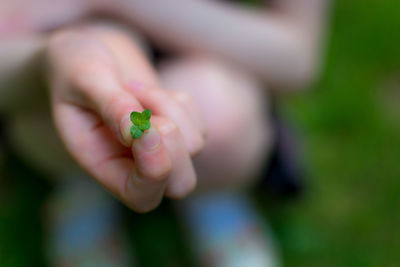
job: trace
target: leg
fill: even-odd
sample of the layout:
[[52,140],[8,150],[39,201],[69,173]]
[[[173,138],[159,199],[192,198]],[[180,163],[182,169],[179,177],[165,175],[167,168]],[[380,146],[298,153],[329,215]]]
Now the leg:
[[195,165],[198,176],[199,190],[235,188],[241,188],[252,183],[257,175],[268,154],[272,141],[272,132],[270,126],[270,120],[267,113],[268,99],[262,87],[256,80],[242,72],[228,67],[224,64],[206,59],[190,58],[164,64],[160,69],[160,76],[164,86],[171,89],[183,90],[189,93],[197,103],[204,117],[208,134],[205,148],[195,160]]
[[196,254],[204,266],[233,267],[253,266],[262,267],[279,266],[271,235],[265,222],[260,216],[247,197],[240,189],[251,184],[258,176],[259,171],[268,156],[272,137],[267,110],[268,101],[265,93],[259,83],[244,73],[217,62],[204,59],[188,58],[164,65],[161,69],[160,74],[166,88],[184,90],[193,97],[205,118],[205,122],[208,132],[205,148],[194,161],[198,178],[198,189],[196,193],[183,201],[179,202],[180,215],[184,221],[192,239],[192,244]]

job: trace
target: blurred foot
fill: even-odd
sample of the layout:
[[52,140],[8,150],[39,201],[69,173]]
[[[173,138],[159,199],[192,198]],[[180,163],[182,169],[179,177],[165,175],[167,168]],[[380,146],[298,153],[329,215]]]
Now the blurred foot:
[[180,207],[189,232],[189,238],[200,261],[202,266],[231,267],[271,267],[280,266],[273,239],[264,219],[262,219],[246,197],[239,194],[223,192],[223,193],[207,194],[190,198]]
[[116,201],[112,198],[96,184],[87,177],[74,177],[71,179],[66,179],[63,184],[58,184],[55,191],[49,200],[47,210],[47,220],[49,236],[48,239],[48,256],[51,266],[74,267],[119,267],[132,266],[131,260],[127,251],[127,245],[121,234],[121,230],[119,208]]

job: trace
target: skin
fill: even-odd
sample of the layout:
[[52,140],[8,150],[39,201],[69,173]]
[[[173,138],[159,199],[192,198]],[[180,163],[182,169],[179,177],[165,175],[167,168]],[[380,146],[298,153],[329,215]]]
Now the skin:
[[[139,0],[119,0],[118,4],[108,5],[109,1],[104,1],[102,11],[111,13],[131,23],[157,43],[172,50],[193,53],[210,54],[231,62],[256,75],[258,79],[279,90],[301,88],[308,85],[310,81],[314,78],[318,63],[319,49],[322,31],[325,27],[325,17],[329,0],[288,0],[266,1],[271,3],[267,8],[245,8],[240,4],[215,1],[166,0],[161,3],[156,0],[143,1]],[[221,28],[215,25],[224,25]]]
[[[195,116],[200,112],[188,110],[176,101],[172,94],[167,93],[159,88],[159,83],[152,68],[148,63],[139,47],[119,30],[112,31],[105,27],[80,26],[75,28],[57,32],[41,44],[37,53],[45,58],[46,62],[52,113],[61,140],[74,159],[101,184],[129,207],[138,212],[146,212],[156,207],[164,195],[173,198],[181,198],[193,190],[196,180],[190,156],[199,152],[204,144],[202,126],[194,123],[201,120]],[[153,110],[152,127],[138,140],[133,142],[129,132],[131,124],[129,117],[130,112],[134,110],[142,111],[144,106]],[[135,97],[129,87],[130,82],[139,78],[146,86],[146,97]],[[192,109],[197,108],[186,104]]]
[[[52,107],[56,125],[68,151],[95,179],[120,199],[129,207],[140,212],[146,212],[156,207],[164,195],[173,198],[181,198],[193,190],[196,182],[195,173],[190,156],[201,150],[204,144],[202,129],[195,123],[198,119],[190,116],[176,100],[159,87],[159,83],[153,70],[134,43],[119,33],[105,29],[85,28],[58,33],[49,40],[47,55],[53,73],[50,82]],[[153,126],[139,139],[133,142],[129,130],[131,126],[129,115],[132,110],[143,110],[144,106],[155,112],[151,120]],[[129,82],[139,78],[147,86],[142,89],[146,94],[136,95],[129,88]]]
[[[293,1],[289,0],[269,1],[268,7],[255,9],[245,8],[240,4],[211,1],[164,0],[161,5],[157,0],[144,1],[140,0],[89,0],[85,1],[71,0],[61,0],[56,2],[47,0],[4,0],[0,6],[0,23],[8,27],[0,27],[0,32],[3,36],[12,35],[18,32],[26,33],[37,32],[44,32],[75,21],[99,12],[106,15],[112,15],[129,23],[156,43],[161,43],[162,47],[181,52],[210,54],[232,62],[251,72],[272,87],[293,89],[304,87],[315,77],[315,73],[318,68],[320,43],[322,38],[322,32],[325,28],[327,11],[329,6],[329,0],[303,0]],[[165,8],[169,6],[175,6],[180,8]],[[224,25],[224,27],[214,27],[214,25]],[[226,43],[232,43],[237,44],[230,46]],[[14,14],[24,14],[18,17]],[[20,22],[16,23],[16,16]]]
[[207,131],[207,138],[202,152],[193,160],[198,179],[197,192],[208,192],[212,190],[222,191],[227,190],[243,191],[260,177],[259,170],[266,162],[273,139],[273,135],[268,111],[269,101],[263,85],[253,76],[239,68],[233,67],[218,60],[201,57],[185,57],[167,62],[159,69],[160,77],[165,87],[184,91],[191,95],[203,115]]
[[[279,88],[303,85],[313,76],[316,56],[308,50],[316,47],[320,27],[309,26],[320,19],[323,7],[313,0],[302,0],[303,8],[293,9],[290,1],[276,6],[276,14],[287,12],[287,16],[276,16],[272,13],[241,9],[237,6],[225,6],[209,1],[167,2],[172,5],[179,4],[188,16],[180,16],[169,9],[164,13],[157,10],[161,5],[132,0],[119,3],[119,9],[108,9],[109,13],[124,18],[154,40],[164,43],[173,50],[203,55],[184,57],[165,63],[157,72],[145,57],[141,40],[120,27],[98,24],[84,24],[58,30],[51,34],[46,31],[100,10],[104,12],[105,4],[99,1],[88,1],[79,9],[75,1],[62,1],[63,8],[55,6],[53,10],[59,16],[52,16],[35,8],[28,8],[24,18],[35,22],[21,25],[37,25],[33,28],[17,25],[10,31],[3,31],[2,37],[7,41],[0,43],[1,65],[2,69],[0,99],[8,100],[0,104],[0,108],[15,117],[14,131],[19,149],[43,166],[49,167],[55,173],[74,165],[70,159],[60,162],[71,162],[62,166],[53,166],[51,156],[40,159],[38,151],[53,144],[47,136],[57,136],[51,129],[49,120],[45,120],[46,109],[30,98],[47,99],[42,88],[48,87],[52,112],[59,137],[73,159],[101,184],[129,207],[138,212],[146,212],[156,207],[164,196],[175,198],[184,197],[194,189],[198,175],[198,190],[238,188],[248,185],[256,178],[271,142],[271,131],[268,117],[263,110],[268,104],[261,81],[268,81],[271,86]],[[138,141],[132,142],[129,132],[130,125],[129,116],[131,111],[149,108],[153,111],[152,128]],[[24,134],[34,128],[35,117],[50,129],[47,133],[37,134],[36,146]],[[194,22],[203,21],[204,15],[218,25],[218,20],[235,22],[223,32],[215,32],[216,28]],[[241,45],[222,48],[216,36],[225,40],[240,40]],[[3,13],[2,21],[10,21],[9,11],[16,7],[10,2]],[[14,107],[24,99],[30,100],[26,110]],[[239,25],[248,38],[242,38],[235,29]],[[234,69],[224,61],[237,63]],[[310,28],[305,38],[300,28],[304,30]],[[306,20],[312,12],[319,15]],[[244,136],[248,137],[246,142],[238,142]],[[29,3],[35,5],[43,2],[37,0]],[[204,55],[215,55],[223,61]],[[153,12],[145,12],[148,7],[154,8]],[[30,82],[45,80],[47,84]],[[266,60],[254,54],[265,55]],[[192,157],[203,150],[199,157]],[[162,88],[171,88],[180,90],[166,90]],[[195,45],[188,40],[197,40]],[[172,32],[168,37],[164,32]],[[171,16],[177,20],[170,21]]]

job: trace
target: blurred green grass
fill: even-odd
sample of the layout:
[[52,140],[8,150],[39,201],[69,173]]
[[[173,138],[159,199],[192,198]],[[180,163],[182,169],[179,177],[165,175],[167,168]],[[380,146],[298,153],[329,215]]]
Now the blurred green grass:
[[400,215],[398,211],[400,204],[400,64],[400,2],[395,0],[368,1],[337,1],[334,5],[330,38],[327,49],[325,68],[322,79],[308,94],[286,100],[282,110],[302,132],[303,150],[303,158],[311,178],[309,191],[303,202],[287,207],[280,215],[279,224],[275,223],[284,249],[284,258],[288,266],[400,266],[400,227]]
[[[333,5],[330,35],[326,48],[324,69],[320,81],[307,93],[285,99],[280,110],[293,124],[301,134],[302,148],[302,159],[309,175],[308,192],[302,200],[296,203],[287,203],[274,208],[264,207],[264,212],[271,223],[281,244],[285,266],[400,266],[400,215],[398,211],[400,204],[400,0],[363,1],[359,0],[350,1],[340,0]],[[45,192],[49,192],[49,186],[33,171],[15,157],[9,156],[6,168],[0,168],[1,177],[17,177],[13,179],[0,180],[0,266],[43,266],[42,243],[43,228],[40,222],[40,208]],[[144,266],[186,266],[178,260],[184,251],[181,241],[177,240],[177,222],[169,215],[170,208],[167,204],[166,211],[159,211],[148,216],[130,218],[139,226],[131,234],[141,249],[139,257]],[[149,242],[155,232],[163,236],[155,248]]]

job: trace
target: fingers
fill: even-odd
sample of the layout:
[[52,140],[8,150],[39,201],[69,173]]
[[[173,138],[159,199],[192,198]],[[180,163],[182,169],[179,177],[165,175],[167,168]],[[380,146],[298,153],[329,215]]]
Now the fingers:
[[201,114],[200,110],[194,100],[190,94],[184,91],[178,90],[171,90],[167,91],[170,96],[178,102],[189,117],[194,123],[195,125],[203,136],[203,138],[206,138],[207,134],[206,124]]
[[[169,181],[165,191],[166,196],[174,198],[180,198],[186,195],[193,190],[196,184],[196,177],[190,156],[198,153],[204,147],[204,124],[193,100],[186,95],[176,94],[174,99],[167,91],[152,89],[159,84],[154,71],[138,47],[126,36],[115,31],[110,30],[108,31],[99,31],[98,33],[101,39],[106,43],[113,53],[118,62],[119,68],[123,81],[130,82],[131,88],[125,87],[128,92],[132,93],[144,108],[150,108],[154,114],[167,118],[175,123],[172,123],[155,115],[152,120],[156,125],[160,125],[160,130],[163,142],[167,149],[172,163],[172,167]],[[141,167],[157,169],[157,165],[147,164],[141,164],[137,161],[139,172]],[[141,83],[137,82],[132,82],[135,77],[140,77]],[[142,173],[147,170],[141,170]]]
[[[134,143],[132,150],[123,146],[114,138],[113,134],[97,115],[89,111],[73,105],[60,103],[56,103],[53,108],[56,125],[67,149],[82,167],[107,189],[129,207],[138,212],[147,212],[157,207],[163,197],[166,186],[171,173],[171,159],[160,135],[160,131],[154,126],[145,132],[143,136]],[[158,124],[161,129],[164,125]],[[131,157],[133,151],[134,159]]]
[[196,178],[189,154],[186,149],[181,135],[177,127],[174,123],[163,118],[155,116],[152,120],[153,125],[148,131],[144,132],[143,136],[133,143],[132,150],[135,160],[135,169],[133,172],[131,181],[128,185],[130,203],[135,203],[135,210],[148,211],[152,209],[158,205],[164,195],[172,198],[181,198],[185,196],[193,190],[196,184]]
[[159,82],[156,73],[145,54],[145,45],[142,39],[132,31],[132,29],[127,30],[116,25],[106,24],[108,25],[99,25],[90,27],[90,31],[100,40],[105,44],[112,53],[118,66],[120,76],[123,84],[127,84],[132,81],[133,78],[138,78],[148,86],[159,87]]
[[127,186],[127,192],[126,196],[132,204],[135,210],[143,212],[151,210],[158,206],[162,199],[171,171],[171,161],[163,142],[160,132],[154,125],[147,131],[145,131],[142,137],[135,141],[132,147],[132,151],[135,159],[135,168],[130,179]]
[[[134,95],[123,88],[112,58],[106,48],[80,35],[66,35],[50,44],[53,49],[51,56],[56,75],[53,81],[52,98],[56,124],[68,150],[83,168],[87,170],[94,178],[115,195],[129,207],[136,211],[145,212],[157,207],[164,195],[176,198],[184,196],[194,188],[196,179],[188,150],[184,132],[192,131],[202,140],[198,130],[192,124],[188,130],[181,125],[190,125],[191,121],[177,102],[165,92],[160,93],[149,90],[150,97],[143,96],[143,99],[137,99]],[[134,110],[141,111],[144,107],[165,106],[153,111],[166,117],[174,118],[177,122],[156,116],[152,118],[152,127],[144,133],[142,137],[133,141],[130,132],[131,123],[129,115]],[[198,150],[192,143],[192,152]]]
[[151,108],[154,113],[169,119],[173,121],[177,125],[183,136],[186,147],[191,155],[195,155],[202,149],[204,145],[204,141],[203,136],[199,130],[196,121],[191,120],[190,116],[185,111],[181,106],[175,99],[171,98],[167,91],[156,89],[152,89],[148,88],[147,90],[135,90],[134,95],[143,106],[147,108]]
[[176,124],[168,120],[161,117],[154,117],[152,122],[157,125],[161,133],[163,141],[171,160],[173,168],[172,167],[166,190],[165,195],[172,198],[182,198],[191,192],[195,188],[196,182],[196,176],[191,159],[184,142],[183,137]]
[[50,43],[50,61],[54,63],[57,74],[61,80],[68,81],[68,85],[71,89],[69,93],[65,93],[62,86],[56,86],[57,80],[54,82],[53,87],[62,89],[53,91],[55,98],[61,98],[65,101],[91,109],[97,112],[125,146],[130,146],[132,142],[129,131],[130,125],[129,114],[133,111],[140,111],[143,109],[135,97],[124,90],[121,85],[116,67],[110,54],[106,47],[86,36],[72,32],[68,32],[61,35],[54,37]]
[[[143,52],[132,39],[127,37],[126,33],[113,29],[103,29],[95,30],[97,36],[104,42],[113,54],[117,62],[121,79],[127,86],[123,87],[131,94],[135,96],[144,107],[152,110],[154,114],[166,117],[176,123],[183,135],[187,147],[191,155],[197,154],[203,147],[204,143],[202,131],[203,126],[196,125],[199,121],[199,113],[195,115],[196,119],[192,120],[191,115],[193,112],[186,113],[185,109],[173,98],[163,90],[152,89],[155,88],[160,88],[159,82],[153,69],[143,54]],[[134,81],[140,80],[139,83]],[[193,100],[190,105],[194,104]],[[191,108],[193,111],[195,108]]]

